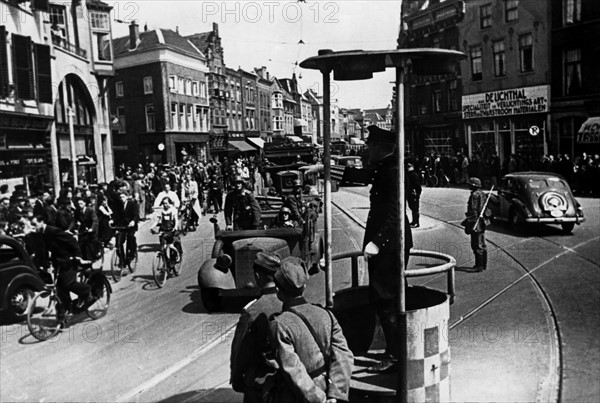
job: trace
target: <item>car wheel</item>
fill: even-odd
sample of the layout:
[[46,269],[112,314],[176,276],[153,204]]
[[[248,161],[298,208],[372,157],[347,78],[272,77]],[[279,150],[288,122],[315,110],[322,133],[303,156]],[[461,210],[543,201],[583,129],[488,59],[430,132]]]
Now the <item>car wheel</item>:
[[518,214],[514,211],[511,211],[510,215],[509,216],[509,224],[511,229],[517,231],[520,229],[520,222]]
[[30,289],[24,286],[18,288],[13,292],[9,296],[10,309],[10,313],[14,318],[23,319],[27,311],[27,307],[34,296],[34,292]]
[[570,234],[574,228],[575,224],[576,223],[565,223],[561,224],[563,232],[566,234]]

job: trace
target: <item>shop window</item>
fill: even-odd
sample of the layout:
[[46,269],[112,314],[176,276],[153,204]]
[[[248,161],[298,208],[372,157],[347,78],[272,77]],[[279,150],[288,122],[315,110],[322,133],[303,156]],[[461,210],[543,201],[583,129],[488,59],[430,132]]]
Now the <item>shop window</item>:
[[505,56],[506,58],[505,51],[505,46],[504,41],[493,42],[494,73],[495,77],[506,76]]
[[582,76],[581,49],[571,49],[564,52],[564,85],[564,95],[572,95],[580,93],[582,88]]
[[492,6],[491,4],[487,4],[485,5],[480,7],[480,28],[486,28],[491,26],[492,24]]
[[518,20],[518,0],[505,0],[505,20],[506,22],[510,22]]
[[472,79],[474,81],[478,81],[482,80],[482,47],[478,46],[470,49],[470,55],[471,61]]
[[563,23],[564,25],[576,23],[581,21],[581,14],[582,0],[563,0]]
[[143,78],[144,94],[152,94],[153,92],[153,81],[152,76],[148,76]]
[[533,71],[533,43],[531,34],[520,35],[519,40],[520,64],[521,72],[529,72]]
[[149,132],[154,132],[155,130],[155,116],[154,105],[150,104],[145,106],[146,124],[146,130]]

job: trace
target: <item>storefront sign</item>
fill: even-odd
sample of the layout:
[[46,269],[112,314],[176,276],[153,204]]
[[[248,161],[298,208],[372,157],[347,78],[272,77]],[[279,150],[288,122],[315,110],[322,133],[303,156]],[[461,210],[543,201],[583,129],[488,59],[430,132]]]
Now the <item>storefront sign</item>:
[[24,168],[28,169],[37,167],[38,168],[47,166],[46,157],[47,150],[43,149],[39,150],[0,150],[0,178],[2,179],[22,177],[24,173]]
[[600,143],[600,117],[592,117],[585,121],[578,132],[577,137],[577,142],[580,143],[590,144],[591,143]]
[[549,86],[545,85],[483,93],[467,95],[462,96],[462,115],[463,119],[469,119],[527,114],[548,112],[549,104]]

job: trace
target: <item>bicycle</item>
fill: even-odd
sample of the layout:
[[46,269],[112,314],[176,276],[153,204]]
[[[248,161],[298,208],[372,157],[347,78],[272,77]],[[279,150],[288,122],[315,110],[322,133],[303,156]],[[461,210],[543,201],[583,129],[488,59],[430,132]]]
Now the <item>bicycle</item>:
[[128,263],[126,258],[127,244],[127,233],[130,229],[130,227],[111,227],[115,232],[116,243],[115,248],[115,252],[111,259],[111,276],[115,282],[119,282],[121,280],[124,271],[126,267],[132,274],[137,270],[138,252],[136,247],[134,255]]
[[187,201],[183,202],[180,209],[181,213],[181,218],[180,223],[181,231],[182,235],[186,236],[188,232],[193,230],[193,226],[191,222],[192,220],[192,214],[191,212],[192,206],[190,202],[186,200]]
[[[161,249],[157,251],[153,259],[152,269],[155,282],[159,288],[162,288],[165,284],[168,277],[171,273],[175,276],[179,275],[181,271],[182,257],[173,243],[177,231],[170,231],[168,232],[160,232],[159,234]],[[156,231],[152,230],[150,230],[154,234],[158,233]]]
[[426,168],[428,169],[421,170],[421,179],[422,184],[428,187],[436,187],[438,184],[438,177],[434,174],[433,173],[431,168]]
[[57,292],[57,270],[51,266],[49,271],[54,272],[52,284],[47,284],[45,289],[36,295],[28,306],[26,314],[28,328],[33,337],[41,341],[46,341],[57,335],[63,327],[67,325],[69,320],[76,316],[84,313],[92,319],[99,319],[106,315],[109,306],[112,289],[108,280],[101,269],[92,269],[92,261],[86,261],[79,258],[74,258],[68,263],[76,264],[82,269],[78,274],[78,280],[91,286],[92,295],[96,300],[84,309],[76,306],[73,301],[66,309],[64,320],[59,320],[57,312],[57,305],[60,301]]
[[[100,240],[96,239],[92,241],[94,245],[93,251],[94,249],[94,256],[90,259],[92,263],[92,269],[102,269],[104,265],[105,253],[105,248],[103,244]],[[83,232],[76,233],[78,240],[81,235],[89,233],[85,231]]]

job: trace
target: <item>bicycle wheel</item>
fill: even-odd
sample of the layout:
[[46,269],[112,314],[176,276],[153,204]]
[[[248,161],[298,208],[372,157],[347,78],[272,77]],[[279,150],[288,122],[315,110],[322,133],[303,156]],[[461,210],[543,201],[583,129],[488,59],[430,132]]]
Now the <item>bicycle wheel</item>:
[[98,319],[106,315],[110,302],[110,286],[106,277],[102,272],[95,272],[88,281],[92,289],[92,296],[98,299],[91,306],[87,308],[86,312],[89,317],[93,319]]
[[124,268],[120,258],[119,257],[118,249],[115,249],[111,258],[111,275],[113,279],[115,282],[119,282],[121,280],[123,272],[123,268]]
[[48,340],[57,335],[62,326],[57,317],[57,313],[56,306],[59,299],[49,291],[43,291],[35,296],[28,308],[27,313],[27,325],[30,332],[37,340],[44,341]]
[[134,255],[131,261],[129,262],[128,267],[129,270],[132,274],[136,272],[138,261],[138,251],[136,250]]
[[[179,275],[181,271],[183,256],[183,252],[179,257],[179,259],[174,263],[173,264],[173,271],[175,275],[179,276]],[[171,253],[175,253],[178,255],[179,255],[179,251],[175,251]]]
[[101,269],[104,267],[104,258],[105,252],[104,247],[100,244],[98,247],[98,252],[96,256],[95,256],[92,264],[92,268],[96,270]]
[[153,262],[152,269],[155,282],[159,288],[162,288],[166,282],[168,273],[168,267],[167,269],[166,259],[162,253],[163,252],[157,252],[154,257]]
[[429,187],[436,187],[438,184],[438,178],[434,175],[430,175],[428,178],[428,182]]
[[183,215],[181,221],[181,232],[183,236],[187,235],[188,232],[189,220],[188,214],[187,213]]

